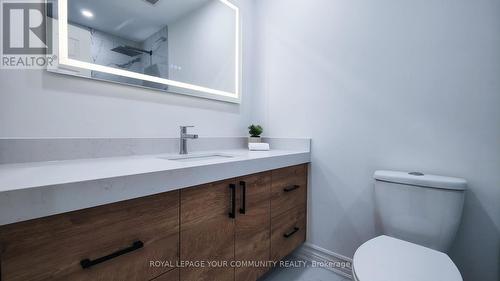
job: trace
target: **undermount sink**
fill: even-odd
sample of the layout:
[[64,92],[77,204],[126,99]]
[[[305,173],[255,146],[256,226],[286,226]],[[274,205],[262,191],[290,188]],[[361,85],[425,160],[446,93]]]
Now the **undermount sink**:
[[210,153],[208,154],[193,154],[181,155],[165,157],[159,157],[159,159],[169,160],[173,161],[184,162],[191,162],[209,160],[216,160],[232,158],[235,156],[219,153]]

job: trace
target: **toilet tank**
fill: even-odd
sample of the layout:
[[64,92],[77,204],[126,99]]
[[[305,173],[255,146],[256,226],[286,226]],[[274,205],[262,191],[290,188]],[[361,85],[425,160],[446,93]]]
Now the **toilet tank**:
[[375,200],[377,225],[381,227],[383,234],[425,246],[443,252],[447,252],[453,241],[461,220],[465,191],[467,184],[465,179],[431,175],[413,172],[412,173],[395,171],[376,171],[374,175],[375,183]]

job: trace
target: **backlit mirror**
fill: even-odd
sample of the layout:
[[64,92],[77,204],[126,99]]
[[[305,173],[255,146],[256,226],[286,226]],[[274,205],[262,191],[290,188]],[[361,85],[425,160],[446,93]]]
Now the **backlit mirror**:
[[59,0],[52,19],[54,28],[54,38],[59,60],[58,67],[49,70],[61,73],[149,88],[165,91],[233,102],[240,102],[240,61],[239,10],[235,5],[226,0]]

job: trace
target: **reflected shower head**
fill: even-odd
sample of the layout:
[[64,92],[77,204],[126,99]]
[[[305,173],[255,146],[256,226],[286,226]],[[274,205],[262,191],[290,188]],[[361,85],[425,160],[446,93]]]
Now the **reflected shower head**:
[[142,53],[135,50],[131,49],[126,46],[120,46],[112,49],[110,50],[124,55],[126,55],[132,57],[136,56],[141,54]]
[[134,57],[144,53],[148,54],[151,56],[152,55],[152,51],[149,51],[125,45],[126,46],[119,46],[112,49],[110,50],[121,54],[123,54],[132,57]]
[[160,0],[144,0],[147,2],[153,5],[154,5]]

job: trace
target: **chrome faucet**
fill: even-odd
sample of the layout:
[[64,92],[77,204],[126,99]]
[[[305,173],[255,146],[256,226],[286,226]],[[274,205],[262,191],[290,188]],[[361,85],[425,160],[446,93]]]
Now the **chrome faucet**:
[[191,128],[195,126],[180,126],[180,154],[187,154],[187,139],[197,139],[199,135],[195,134],[187,134],[187,128]]

